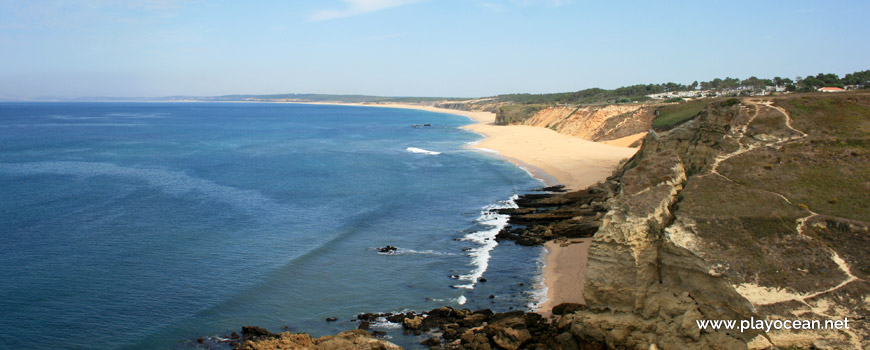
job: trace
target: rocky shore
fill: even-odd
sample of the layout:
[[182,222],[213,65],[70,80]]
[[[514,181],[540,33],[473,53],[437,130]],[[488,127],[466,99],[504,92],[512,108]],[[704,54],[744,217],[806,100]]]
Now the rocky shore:
[[562,238],[581,238],[593,236],[600,226],[603,217],[607,210],[606,201],[614,196],[614,192],[617,188],[613,182],[606,182],[591,186],[585,190],[563,193],[529,194],[524,195],[515,200],[518,208],[497,209],[497,212],[510,216],[507,226],[496,236],[497,240],[510,240],[522,245],[539,245],[551,240]]
[[247,326],[242,328],[242,335],[235,340],[231,339],[227,342],[236,350],[316,350],[396,350],[402,348],[379,338],[366,331],[362,330],[345,331],[333,336],[326,336],[318,338],[313,338],[304,333],[285,332],[274,334],[262,328],[253,326]]
[[353,349],[391,350],[401,348],[377,337],[379,333],[366,331],[373,322],[393,322],[401,325],[406,334],[429,335],[421,344],[432,349],[459,349],[478,350],[501,349],[513,350],[522,349],[605,349],[604,343],[577,337],[579,333],[573,325],[571,314],[585,307],[577,304],[563,304],[554,308],[554,315],[563,316],[554,321],[549,320],[536,313],[517,311],[495,313],[488,309],[475,311],[446,307],[431,310],[423,313],[363,314],[358,315],[360,325],[358,330],[342,332],[335,336],[312,338],[306,334],[286,332],[274,334],[262,328],[250,326],[243,327],[242,334],[232,341],[235,350],[259,350],[308,349],[312,350]]

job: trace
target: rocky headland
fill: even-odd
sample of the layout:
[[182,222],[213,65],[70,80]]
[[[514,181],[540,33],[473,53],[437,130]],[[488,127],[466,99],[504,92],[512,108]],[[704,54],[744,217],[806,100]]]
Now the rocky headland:
[[[521,215],[538,217],[577,210],[580,215],[539,225],[526,219],[527,227],[510,233],[519,241],[534,241],[566,231],[561,228],[591,221],[592,211],[580,212],[577,203],[592,210],[606,198],[606,214],[602,216],[589,251],[584,293],[588,309],[566,316],[581,324],[578,341],[604,342],[608,348],[733,349],[780,347],[862,349],[870,346],[865,320],[870,306],[870,285],[867,281],[870,258],[866,255],[870,233],[870,212],[866,201],[870,188],[870,97],[866,93],[834,96],[808,95],[769,100],[735,99],[712,103],[693,118],[669,130],[649,133],[638,153],[624,165],[604,184],[588,190],[607,195],[545,210],[521,208]],[[747,320],[756,319],[854,320],[850,330],[699,330],[696,320]],[[571,192],[562,196],[590,196]],[[569,230],[568,235],[583,233]]]
[[[361,315],[360,320],[382,317],[401,324],[409,333],[428,333],[427,347],[454,349],[750,349],[780,348],[870,349],[870,335],[865,321],[870,307],[870,256],[870,123],[870,93],[851,93],[835,95],[811,94],[763,99],[730,99],[711,102],[695,116],[676,125],[648,132],[639,151],[605,182],[577,192],[528,194],[517,201],[520,208],[501,210],[511,216],[510,225],[497,238],[533,245],[560,238],[591,237],[583,297],[587,305],[563,305],[553,309],[554,319],[546,319],[537,314],[518,311],[504,314],[443,308],[419,314]],[[851,320],[849,330],[699,329],[698,320],[752,320]],[[370,343],[367,348],[382,348],[388,344]],[[276,349],[306,349],[314,347],[272,347]],[[370,340],[369,334],[353,333]]]

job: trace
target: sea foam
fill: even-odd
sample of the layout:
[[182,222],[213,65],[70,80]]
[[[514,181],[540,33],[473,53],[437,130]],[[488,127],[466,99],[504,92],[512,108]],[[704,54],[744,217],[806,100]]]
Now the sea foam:
[[412,153],[424,154],[431,155],[438,155],[442,153],[440,152],[432,151],[414,147],[407,147],[406,150]]
[[472,264],[475,268],[468,274],[458,276],[460,281],[468,281],[468,284],[454,285],[454,288],[473,289],[479,278],[483,276],[488,267],[491,252],[498,244],[495,238],[498,233],[507,225],[509,216],[495,212],[494,209],[511,208],[517,208],[515,201],[519,197],[515,194],[509,200],[485,206],[476,221],[481,225],[489,227],[489,229],[477,231],[471,233],[465,236],[462,240],[476,243],[480,246],[471,249],[467,255],[472,258]]

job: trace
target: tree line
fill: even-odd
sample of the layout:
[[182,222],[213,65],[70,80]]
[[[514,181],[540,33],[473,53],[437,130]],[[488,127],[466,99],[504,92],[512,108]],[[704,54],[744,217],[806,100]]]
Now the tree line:
[[774,87],[780,87],[787,91],[810,92],[822,87],[837,87],[856,86],[860,88],[870,88],[870,69],[847,74],[842,77],[832,73],[822,73],[812,76],[790,78],[776,77],[772,79],[760,78],[753,76],[742,80],[730,77],[718,78],[708,81],[695,81],[687,85],[671,82],[656,84],[640,84],[622,87],[610,90],[597,88],[592,88],[574,92],[543,94],[509,94],[499,95],[495,97],[498,101],[528,104],[583,104],[644,101],[649,99],[648,95],[671,92],[706,90],[720,91],[727,90],[750,90],[759,91]]

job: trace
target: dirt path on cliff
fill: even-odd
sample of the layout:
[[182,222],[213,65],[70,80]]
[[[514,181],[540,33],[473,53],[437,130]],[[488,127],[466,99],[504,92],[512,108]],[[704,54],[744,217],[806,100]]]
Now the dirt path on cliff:
[[[785,109],[773,105],[773,101],[765,100],[746,100],[742,102],[755,108],[745,124],[736,127],[732,125],[731,131],[726,137],[734,139],[738,145],[738,149],[730,153],[718,156],[714,160],[709,173],[699,176],[719,176],[726,180],[739,186],[745,186],[718,172],[718,168],[721,163],[742,154],[764,147],[780,147],[785,143],[798,142],[807,138],[808,134],[795,128],[792,124],[792,118]],[[852,268],[834,249],[830,249],[830,258],[846,276],[844,280],[831,288],[810,293],[799,293],[781,289],[776,289],[749,283],[734,285],[735,289],[756,307],[788,302],[797,302],[804,305],[815,314],[833,319],[843,316],[831,314],[827,303],[819,303],[815,306],[811,305],[811,300],[820,296],[837,291],[854,282],[862,280],[852,273]],[[751,138],[747,139],[747,129],[756,119],[763,109],[768,109],[776,111],[784,117],[783,126],[801,136],[778,138],[773,142],[760,142]],[[795,223],[797,233],[807,239],[814,240],[816,239],[805,234],[806,226],[810,220],[820,215],[804,206],[800,207],[808,212],[807,216],[797,219]],[[792,206],[798,205],[784,195],[767,189],[753,188],[776,196]],[[860,349],[860,337],[852,331],[845,330],[855,347]]]

